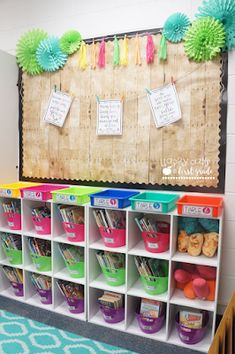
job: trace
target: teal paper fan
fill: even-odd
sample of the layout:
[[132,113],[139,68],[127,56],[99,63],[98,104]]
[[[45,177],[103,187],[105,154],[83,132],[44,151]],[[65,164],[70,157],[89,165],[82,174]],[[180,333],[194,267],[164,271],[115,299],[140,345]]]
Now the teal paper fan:
[[55,71],[64,66],[67,60],[67,54],[63,53],[59,45],[59,39],[55,37],[50,37],[40,42],[36,54],[38,63],[45,71],[49,71],[50,72]]
[[75,30],[72,30],[65,32],[62,36],[60,40],[60,47],[63,52],[69,55],[73,54],[75,52],[79,49],[81,44],[82,38],[79,32]]
[[163,33],[167,40],[168,40],[175,43],[179,42],[183,39],[188,28],[190,24],[190,20],[189,19],[185,14],[181,13],[176,13],[170,16],[169,16],[164,25],[163,29]]
[[43,40],[48,37],[47,33],[39,29],[33,29],[33,30],[26,32],[19,40],[16,47],[16,59],[19,66],[24,71],[31,75],[36,75],[42,73],[43,71],[42,67],[38,64],[36,56],[36,53],[39,43]]
[[235,47],[235,0],[204,0],[201,7],[199,7],[197,17],[212,17],[219,20],[224,26],[226,33],[226,39],[225,48],[231,49]]
[[210,60],[216,56],[221,50],[224,46],[225,42],[225,31],[223,26],[221,22],[212,18],[208,17],[199,19],[193,22],[191,27],[187,31],[184,39],[185,41],[184,45],[187,56],[191,59],[197,61],[203,61]]

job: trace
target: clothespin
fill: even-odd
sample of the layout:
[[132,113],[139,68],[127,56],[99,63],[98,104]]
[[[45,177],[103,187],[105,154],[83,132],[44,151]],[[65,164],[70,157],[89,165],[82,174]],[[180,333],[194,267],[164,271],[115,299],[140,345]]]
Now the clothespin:
[[147,88],[145,88],[145,90],[150,96],[152,94],[150,90]]
[[100,99],[98,95],[96,95],[96,99],[97,103],[100,103]]

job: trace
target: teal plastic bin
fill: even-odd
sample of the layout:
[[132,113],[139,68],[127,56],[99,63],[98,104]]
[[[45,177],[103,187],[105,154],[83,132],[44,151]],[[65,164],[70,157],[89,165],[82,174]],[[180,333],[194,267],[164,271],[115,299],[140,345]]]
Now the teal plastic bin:
[[140,194],[136,196],[130,198],[131,202],[131,208],[134,210],[145,212],[146,211],[151,212],[166,213],[170,212],[176,208],[176,202],[179,198],[179,195],[175,194],[167,193],[145,192]]

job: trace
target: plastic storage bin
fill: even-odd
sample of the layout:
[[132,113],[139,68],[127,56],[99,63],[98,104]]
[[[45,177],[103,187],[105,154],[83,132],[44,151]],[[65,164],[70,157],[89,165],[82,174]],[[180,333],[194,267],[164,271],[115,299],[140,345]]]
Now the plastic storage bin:
[[157,332],[161,330],[165,321],[165,315],[160,316],[157,318],[146,317],[141,314],[137,313],[136,312],[136,317],[140,328],[144,333],[148,334],[152,334]]
[[11,284],[13,288],[14,294],[18,297],[22,297],[24,296],[23,285],[24,284],[20,283],[12,282]]
[[66,301],[69,307],[69,311],[74,314],[84,313],[84,299],[70,298],[66,298]]
[[125,269],[118,269],[102,268],[102,271],[106,279],[107,284],[111,286],[119,286],[124,284],[125,282]]
[[88,203],[90,200],[90,195],[97,192],[99,192],[103,189],[97,187],[79,186],[75,186],[77,187],[72,187],[59,190],[55,191],[52,191],[53,199],[54,202],[61,203],[77,205],[82,205],[80,204]]
[[[60,185],[52,185],[54,184],[49,185],[45,184],[40,184],[42,185],[28,187],[20,188],[21,197],[25,199],[42,201],[46,201],[52,199],[52,195],[51,192],[57,190],[61,190],[63,187]],[[64,188],[68,188],[68,186],[64,186]]]
[[40,235],[46,235],[51,234],[51,218],[47,218],[32,216],[32,220],[36,233]]
[[51,271],[51,257],[49,256],[40,256],[34,253],[31,253],[31,256],[32,260],[36,267],[38,271],[46,272]]
[[101,226],[100,225],[99,229],[101,236],[106,247],[115,248],[121,247],[126,245],[126,230],[124,229],[118,229],[108,228]]
[[223,198],[219,197],[216,197],[198,196],[185,195],[177,201],[177,208],[178,214],[187,216],[200,217],[219,217],[221,214],[223,207]]
[[147,277],[141,276],[141,280],[144,286],[144,288],[147,294],[154,295],[162,294],[163,293],[167,291],[168,287],[168,277],[161,277],[149,276]]
[[15,182],[17,183],[4,184],[0,185],[0,197],[6,197],[19,198],[21,194],[20,193],[20,188],[24,188],[27,187],[41,185],[38,183],[20,182]]
[[124,308],[116,309],[114,309],[100,305],[100,311],[101,311],[105,322],[112,324],[120,322],[124,320]]
[[71,277],[74,278],[80,278],[84,277],[84,262],[76,262],[67,260],[66,262],[65,260],[66,266],[69,272]]
[[131,197],[135,195],[139,194],[139,192],[122,190],[109,189],[104,191],[93,194],[90,195],[90,199],[91,203],[92,206],[103,207],[109,207],[113,209],[118,208],[124,208],[128,207],[131,203],[129,199]]
[[142,232],[142,237],[144,241],[145,248],[148,252],[155,253],[159,253],[167,251],[169,249],[170,233],[170,226],[168,223],[164,222],[159,222],[157,226],[158,230],[159,231],[153,232],[148,232],[146,231]]
[[198,343],[203,339],[206,333],[208,325],[209,317],[209,315],[207,311],[205,314],[204,324],[202,328],[198,329],[189,328],[179,323],[179,313],[177,313],[175,319],[176,327],[179,337],[182,342],[186,344],[191,345]]
[[50,290],[38,289],[37,290],[38,295],[39,293],[41,303],[47,305],[52,304],[52,292],[50,288]]
[[17,213],[8,212],[4,212],[8,225],[11,230],[21,230],[21,214]]
[[67,237],[70,242],[80,242],[84,241],[85,237],[84,226],[84,224],[76,224],[68,222],[62,222],[63,227],[66,233]]
[[18,265],[22,264],[22,250],[13,249],[9,248],[3,246],[4,251],[9,260],[9,263],[13,265]]
[[148,192],[145,192],[130,198],[131,202],[131,207],[135,210],[144,212],[145,211],[167,213],[175,209],[176,205],[176,201],[179,199],[179,195],[175,194]]

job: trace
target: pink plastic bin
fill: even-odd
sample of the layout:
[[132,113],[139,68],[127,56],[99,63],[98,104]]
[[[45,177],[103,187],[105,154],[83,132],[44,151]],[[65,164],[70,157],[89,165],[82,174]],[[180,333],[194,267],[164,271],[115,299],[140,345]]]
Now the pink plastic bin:
[[150,232],[142,232],[142,236],[146,250],[151,253],[161,253],[166,251],[169,249],[170,231],[170,226],[168,223],[164,222],[160,222],[159,224],[158,222],[158,231]]
[[21,214],[17,213],[5,212],[6,219],[9,227],[12,230],[21,230]]
[[62,222],[64,229],[67,235],[68,240],[71,242],[80,242],[84,241],[84,224],[77,224],[66,222]]
[[57,190],[65,188],[68,188],[68,186],[55,185],[51,184],[53,185],[41,184],[43,185],[34,186],[20,189],[21,195],[22,198],[26,199],[42,201],[46,201],[52,199],[52,193],[50,192]]
[[124,229],[118,229],[108,228],[101,226],[100,225],[99,230],[103,240],[106,247],[115,248],[121,247],[126,245],[126,230]]
[[32,221],[33,223],[37,234],[42,235],[46,235],[51,234],[51,218],[45,218],[32,216]]

